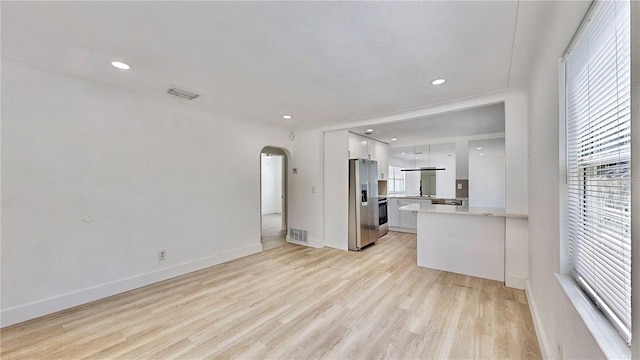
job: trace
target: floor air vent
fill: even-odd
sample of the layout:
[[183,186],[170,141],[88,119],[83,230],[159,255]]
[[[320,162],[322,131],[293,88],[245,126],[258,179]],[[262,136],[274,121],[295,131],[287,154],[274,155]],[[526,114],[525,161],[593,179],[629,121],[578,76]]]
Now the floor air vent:
[[298,241],[300,242],[307,243],[308,241],[307,235],[307,231],[305,230],[290,228],[290,239],[294,241]]

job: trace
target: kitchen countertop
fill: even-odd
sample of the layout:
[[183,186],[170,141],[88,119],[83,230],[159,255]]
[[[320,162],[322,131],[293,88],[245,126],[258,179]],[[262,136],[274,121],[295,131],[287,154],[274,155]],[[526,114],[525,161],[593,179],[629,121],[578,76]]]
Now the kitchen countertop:
[[446,197],[430,196],[408,195],[387,195],[388,198],[412,199],[417,200],[451,200],[464,201],[468,200],[468,197],[462,197],[450,198]]
[[528,215],[524,214],[520,214],[506,213],[504,208],[467,207],[464,206],[438,205],[420,203],[416,203],[400,207],[399,210],[408,211],[413,211],[431,213],[439,213],[461,215],[484,216],[490,216],[521,219],[528,219]]

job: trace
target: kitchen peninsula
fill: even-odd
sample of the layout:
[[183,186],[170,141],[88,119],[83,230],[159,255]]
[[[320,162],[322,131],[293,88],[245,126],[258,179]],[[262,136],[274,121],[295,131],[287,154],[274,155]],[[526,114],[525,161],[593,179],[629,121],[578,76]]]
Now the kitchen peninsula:
[[389,202],[388,214],[389,218],[389,229],[393,231],[416,233],[417,225],[417,215],[413,212],[400,211],[399,209],[403,206],[416,203],[433,204],[460,205],[464,206],[468,205],[468,197],[450,198],[431,196],[409,195],[402,195],[394,194],[388,196]]
[[430,204],[424,203],[415,203],[400,207],[400,211],[409,211],[417,213],[417,266],[430,268],[501,281],[505,281],[505,218],[527,219],[527,215],[513,214],[507,214],[503,208],[488,208]]

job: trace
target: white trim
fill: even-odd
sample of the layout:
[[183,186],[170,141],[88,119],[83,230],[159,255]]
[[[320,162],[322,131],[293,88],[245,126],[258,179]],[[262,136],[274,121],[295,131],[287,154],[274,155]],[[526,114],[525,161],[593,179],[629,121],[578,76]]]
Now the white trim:
[[15,324],[101,299],[138,288],[226,262],[260,252],[262,251],[262,244],[258,244],[232,250],[227,252],[164,268],[103,284],[98,285],[65,294],[2,310],[0,318],[2,328],[3,327]]
[[297,241],[290,239],[289,235],[287,233],[286,240],[286,241],[293,244],[306,246],[314,248],[321,248],[325,247],[322,241],[311,238],[308,238],[308,243]]
[[631,359],[631,349],[623,340],[621,336],[606,317],[596,308],[594,304],[580,288],[579,286],[571,276],[559,274],[556,273],[555,276],[571,303],[589,331],[600,349],[605,355],[607,359]]
[[272,210],[265,210],[260,213],[263,215],[277,214],[281,214],[283,213],[279,210],[276,209]]
[[533,292],[530,280],[528,278],[525,282],[525,293],[529,307],[533,322],[541,353],[543,359],[550,359],[549,355],[551,352],[548,347],[547,340],[542,322],[540,318],[534,298]]
[[505,273],[505,284],[507,287],[524,290],[526,287],[527,278],[526,276],[522,276]]
[[[631,126],[632,148],[632,175],[634,179],[631,185],[632,198],[631,207],[631,228],[640,229],[640,175],[640,156],[634,156],[634,154],[640,154],[640,46],[637,45],[640,43],[640,1],[631,1],[631,85],[631,102],[632,122]],[[632,262],[632,309],[640,309],[640,267],[637,259],[640,259],[640,231],[632,231],[632,259],[636,260]],[[632,334],[636,334],[632,337],[632,358],[640,359],[640,311],[632,311]]]
[[389,226],[389,231],[401,232],[408,233],[412,233],[416,234],[418,230],[414,229],[398,227],[393,227]]
[[491,92],[434,104],[423,107],[385,114],[367,118],[355,119],[345,122],[341,122],[329,125],[304,128],[305,129],[318,129],[325,132],[329,131],[340,130],[361,126],[404,121],[434,115],[455,112],[460,110],[469,109],[505,102],[510,95],[507,90],[499,90]]

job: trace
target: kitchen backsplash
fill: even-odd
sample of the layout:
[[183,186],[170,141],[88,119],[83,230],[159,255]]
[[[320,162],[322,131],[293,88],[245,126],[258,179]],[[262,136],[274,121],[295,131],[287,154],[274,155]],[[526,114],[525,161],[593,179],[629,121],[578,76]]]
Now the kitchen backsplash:
[[466,179],[457,179],[456,182],[456,197],[459,198],[459,197],[466,198],[468,197],[468,180]]

